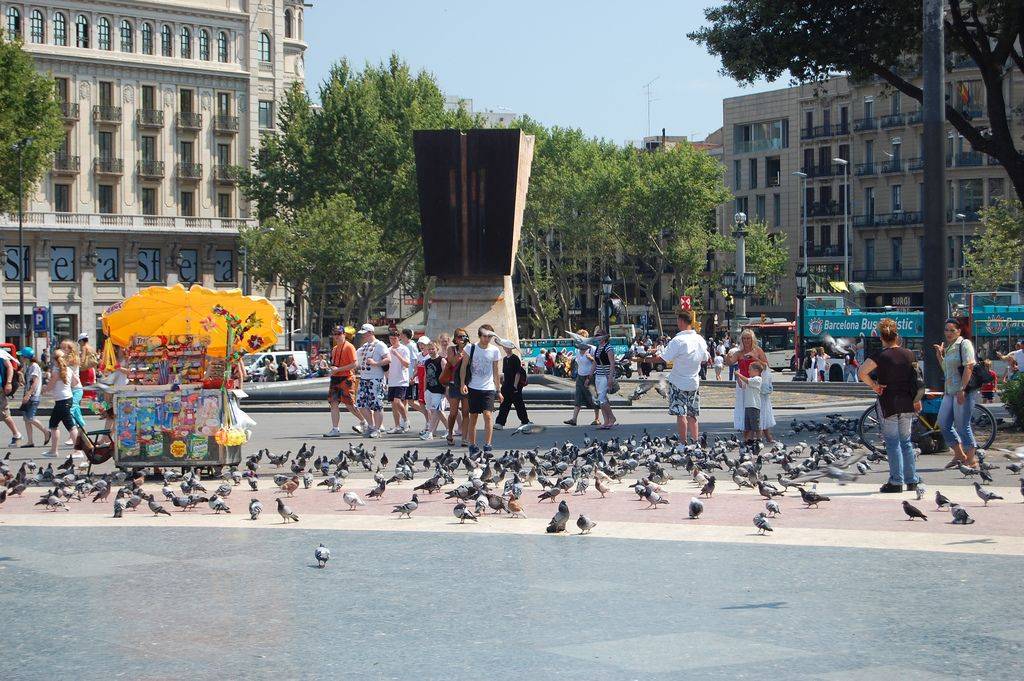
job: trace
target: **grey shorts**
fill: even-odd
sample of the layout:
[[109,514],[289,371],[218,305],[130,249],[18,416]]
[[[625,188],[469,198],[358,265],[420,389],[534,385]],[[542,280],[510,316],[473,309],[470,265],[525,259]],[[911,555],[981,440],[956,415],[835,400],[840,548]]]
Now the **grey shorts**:
[[760,409],[753,407],[746,407],[744,410],[744,431],[761,431]]
[[669,393],[668,397],[669,407],[669,415],[675,416],[698,417],[700,413],[700,400],[698,391],[685,391],[679,389],[669,382]]
[[589,376],[576,376],[575,383],[574,407],[593,409],[597,408],[593,393],[587,383]]

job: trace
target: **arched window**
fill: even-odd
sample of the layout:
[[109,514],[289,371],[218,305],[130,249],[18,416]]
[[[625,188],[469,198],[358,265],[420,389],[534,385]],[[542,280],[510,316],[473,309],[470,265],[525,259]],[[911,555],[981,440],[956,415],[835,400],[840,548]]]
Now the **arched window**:
[[111,26],[109,20],[101,16],[97,23],[97,47],[102,50],[112,50],[111,39]]
[[148,55],[153,55],[153,29],[151,24],[147,22],[142,24],[141,31],[141,43],[142,53]]
[[293,38],[293,17],[291,9],[286,9],[284,15],[285,37],[288,38]]
[[191,58],[192,54],[191,32],[188,28],[183,26],[180,30],[180,41],[179,56],[186,59]]
[[173,36],[171,28],[167,25],[163,25],[161,29],[161,52],[162,56],[169,57],[173,56]]
[[130,21],[126,20],[122,20],[120,27],[120,39],[121,51],[124,52],[130,53],[134,52],[134,30]]
[[58,12],[54,14],[53,21],[53,30],[54,44],[60,46],[67,46],[67,21],[65,16],[62,13]]
[[41,44],[45,42],[45,21],[42,12],[38,10],[33,10],[30,19],[30,40],[34,43]]
[[7,24],[6,28],[7,38],[8,41],[13,41],[21,37],[21,18],[20,11],[14,7],[9,7],[6,12]]
[[89,23],[87,18],[83,15],[79,15],[76,19],[76,46],[82,48],[89,48]]
[[199,54],[200,59],[206,61],[210,61],[210,45],[209,34],[207,30],[201,29],[198,34]]
[[222,63],[228,63],[228,41],[227,34],[222,31],[218,33],[217,40],[217,45],[218,61]]
[[261,62],[267,63],[271,62],[271,41],[270,37],[267,33],[263,32],[260,35],[258,45],[258,57]]

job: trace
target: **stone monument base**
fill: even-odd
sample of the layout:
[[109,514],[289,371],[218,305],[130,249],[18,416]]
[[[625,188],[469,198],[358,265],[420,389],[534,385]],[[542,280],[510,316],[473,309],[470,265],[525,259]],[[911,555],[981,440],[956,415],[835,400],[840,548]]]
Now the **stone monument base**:
[[511,276],[476,279],[438,279],[429,299],[425,333],[433,340],[441,333],[452,333],[455,328],[461,327],[467,329],[472,343],[477,341],[476,329],[482,324],[490,323],[500,337],[512,340],[518,344],[519,340]]

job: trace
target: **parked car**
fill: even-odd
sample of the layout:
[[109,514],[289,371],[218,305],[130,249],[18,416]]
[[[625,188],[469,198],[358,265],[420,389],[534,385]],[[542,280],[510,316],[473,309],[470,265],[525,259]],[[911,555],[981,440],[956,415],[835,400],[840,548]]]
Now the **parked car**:
[[[271,358],[278,364],[293,356],[299,369],[297,378],[305,378],[310,372],[308,355],[306,351],[266,351],[243,356],[242,360],[246,373],[246,380],[255,381],[264,381],[264,369]],[[272,380],[276,380],[276,376]]]

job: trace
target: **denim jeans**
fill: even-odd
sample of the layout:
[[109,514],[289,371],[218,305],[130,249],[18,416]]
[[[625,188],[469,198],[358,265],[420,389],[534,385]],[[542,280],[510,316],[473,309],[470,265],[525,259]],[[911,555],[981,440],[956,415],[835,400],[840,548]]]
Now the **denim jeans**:
[[898,485],[919,483],[921,479],[917,476],[915,456],[911,442],[912,425],[916,417],[915,413],[901,413],[884,418],[882,422],[882,434],[887,453],[889,465],[889,482]]
[[945,443],[949,446],[960,444],[966,449],[975,449],[977,445],[971,424],[971,418],[978,395],[978,391],[968,391],[963,404],[957,404],[956,394],[944,394],[938,416],[938,424]]

